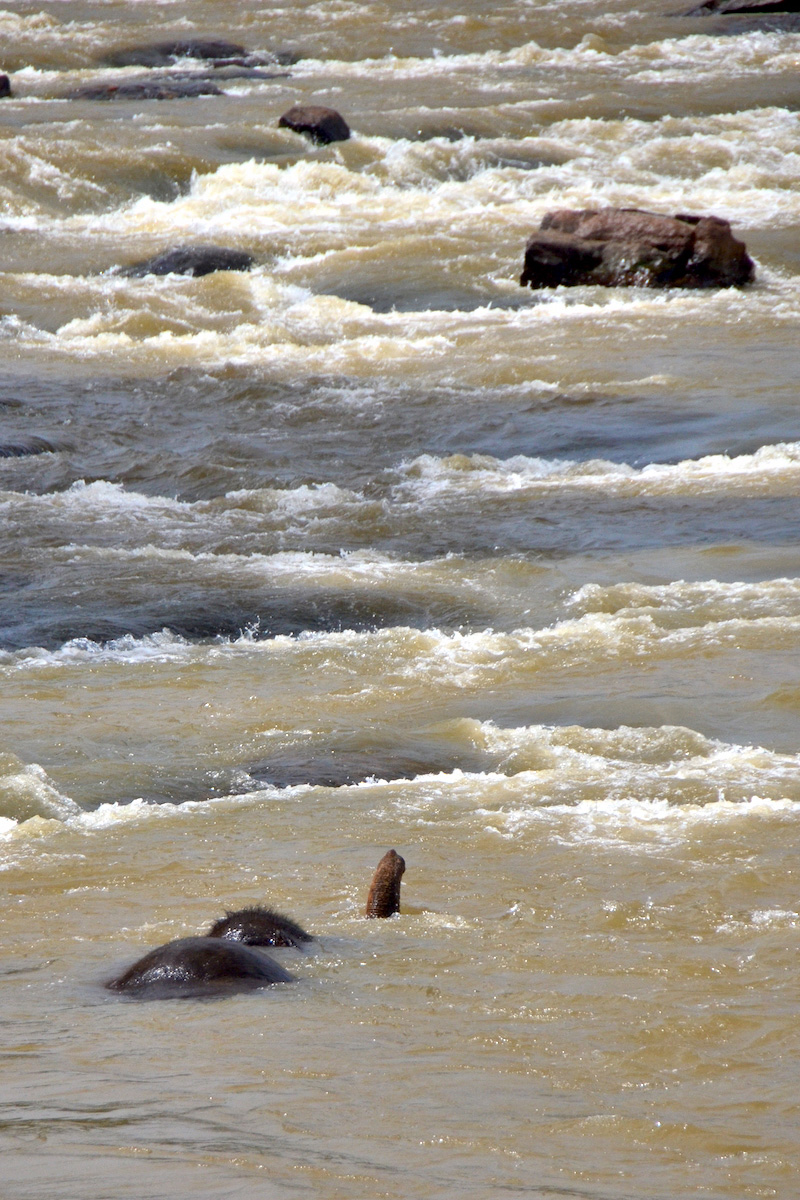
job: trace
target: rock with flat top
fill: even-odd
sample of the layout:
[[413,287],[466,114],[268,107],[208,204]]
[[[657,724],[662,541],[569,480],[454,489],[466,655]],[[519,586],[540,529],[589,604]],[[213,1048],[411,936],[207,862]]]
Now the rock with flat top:
[[557,210],[546,214],[539,228],[527,242],[521,285],[535,288],[582,285],[699,288],[741,286],[754,279],[754,266],[743,243],[733,237],[729,222],[716,217],[681,214],[671,217],[633,209],[606,209],[596,210]]
[[134,66],[157,67],[167,66],[181,59],[192,59],[206,61],[240,59],[247,55],[246,48],[238,44],[219,39],[174,39],[155,43],[119,49],[105,56],[103,61],[114,67]]
[[245,271],[251,268],[254,261],[251,255],[244,252],[216,246],[184,246],[163,252],[143,262],[135,264],[123,269],[119,274],[136,278],[152,274],[157,275],[177,274],[195,276],[201,276],[218,271]]
[[209,95],[223,95],[222,91],[210,80],[201,76],[182,76],[177,75],[146,79],[131,79],[83,86],[68,93],[65,98],[72,100],[95,100],[99,101],[126,100],[166,100]]
[[189,59],[208,64],[214,68],[230,65],[242,66],[289,65],[297,61],[297,54],[290,51],[248,51],[244,46],[221,39],[201,39],[184,38],[163,41],[118,49],[101,57],[100,61],[112,67],[140,66],[152,68],[169,67],[182,60]]
[[280,127],[285,127],[302,134],[306,135],[319,144],[328,144],[349,139],[350,129],[343,117],[335,110],[322,106],[310,105],[308,106],[295,106],[282,115],[278,123]]

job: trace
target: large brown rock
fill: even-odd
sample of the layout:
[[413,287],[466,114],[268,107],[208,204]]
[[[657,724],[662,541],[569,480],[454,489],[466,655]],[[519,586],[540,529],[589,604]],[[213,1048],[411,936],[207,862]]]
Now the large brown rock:
[[680,214],[672,218],[635,209],[609,209],[595,210],[558,210],[545,214],[539,229],[527,242],[521,285],[536,288],[590,284],[606,286],[677,287],[693,288],[740,286],[754,279],[754,266],[743,243],[733,237],[728,221],[712,216],[704,217]]
[[310,105],[299,105],[293,107],[281,116],[278,123],[280,127],[286,127],[310,137],[320,145],[350,139],[350,129],[343,117],[336,110],[322,106]]

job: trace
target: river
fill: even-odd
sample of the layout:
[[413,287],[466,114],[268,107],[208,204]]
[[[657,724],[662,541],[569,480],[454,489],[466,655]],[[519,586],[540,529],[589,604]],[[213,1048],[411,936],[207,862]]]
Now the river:
[[[273,6],[215,1],[30,0],[0,11],[0,63],[12,90],[0,103],[0,719],[3,1071],[0,1094],[3,1200],[293,1200],[488,1200],[507,1195],[578,1200],[789,1200],[800,1179],[800,907],[797,822],[800,817],[800,251],[800,35],[792,18],[681,17],[678,1],[351,0]],[[610,206],[725,217],[756,262],[756,282],[744,289],[520,288],[524,242],[551,208]],[[297,981],[216,1001],[131,1001],[102,987],[114,973],[159,942],[201,932],[228,909],[269,902],[316,934],[310,950],[275,952]],[[64,98],[82,85],[153,78],[155,67],[103,65],[111,52],[164,39],[215,37],[264,53],[256,73],[216,68],[217,93],[170,100]],[[178,245],[201,243],[250,253],[251,271],[129,277],[118,270]],[[370,873],[390,846],[407,860],[399,917],[364,921]],[[296,103],[331,105],[350,123],[350,140],[320,146],[277,122]],[[172,69],[214,75],[215,67],[189,59]]]

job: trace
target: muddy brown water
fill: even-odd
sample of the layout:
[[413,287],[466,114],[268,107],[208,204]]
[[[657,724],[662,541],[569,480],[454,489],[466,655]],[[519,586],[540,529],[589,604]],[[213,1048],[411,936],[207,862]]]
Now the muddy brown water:
[[[4,1057],[0,1099],[3,1200],[161,1200],[167,1195],[259,1200],[559,1196],[583,1200],[787,1200],[798,1192],[800,546],[798,35],[788,19],[685,18],[669,3],[397,3],[136,5],[11,3],[0,14],[0,62],[14,94],[0,101],[0,597],[0,859]],[[524,291],[518,284],[525,239],[550,207],[610,205],[725,216],[757,262],[757,282],[745,291]],[[229,908],[270,903],[316,933],[313,949],[274,953],[298,981],[214,1002],[124,1000],[102,983],[160,941],[201,933]],[[149,73],[100,61],[132,44],[211,36],[296,58],[284,78],[218,77],[224,94],[165,101],[64,101],[71,90]],[[128,278],[114,270],[193,241],[252,254],[251,272]],[[371,871],[389,846],[406,858],[402,914],[384,922],[362,918]],[[276,122],[296,102],[337,107],[354,130],[350,141],[318,148]]]

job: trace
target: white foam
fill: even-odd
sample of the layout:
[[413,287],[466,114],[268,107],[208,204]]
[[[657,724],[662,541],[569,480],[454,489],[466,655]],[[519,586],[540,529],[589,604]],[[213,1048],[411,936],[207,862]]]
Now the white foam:
[[[366,781],[353,788],[368,801],[373,795],[381,814],[391,808],[414,823],[453,821],[510,839],[538,829],[558,843],[629,846],[648,854],[681,845],[706,828],[711,833],[721,824],[779,819],[800,813],[800,755],[780,754],[762,747],[726,744],[682,727],[620,727],[616,729],[549,726],[530,726],[504,730],[489,722],[465,721],[460,733],[494,756],[500,769],[422,775],[409,781]],[[109,802],[88,813],[52,789],[40,768],[33,766],[20,771],[24,786],[36,791],[36,803],[13,818],[1,817],[0,834],[8,838],[56,836],[61,828],[90,835],[126,825],[156,820],[189,821],[212,806],[233,811],[242,806],[269,804],[274,796],[307,793],[311,785],[301,785],[286,792],[265,787],[253,792],[163,806],[140,799],[124,804]],[[19,781],[12,774],[10,783],[19,790]],[[42,806],[43,786],[49,803]],[[770,912],[763,920],[780,919]]]
[[126,488],[122,485],[101,480],[88,483],[80,479],[65,490],[36,496],[12,492],[0,493],[0,501],[9,505],[33,504],[78,514],[89,512],[94,519],[106,512],[116,513],[120,511],[143,512],[150,510],[160,511],[165,510],[186,511],[191,509],[191,505],[161,496],[149,496]]
[[672,804],[668,799],[650,800],[632,796],[618,799],[582,801],[574,806],[555,805],[524,809],[510,813],[484,812],[488,827],[510,840],[533,827],[544,827],[558,845],[586,845],[607,849],[635,845],[638,852],[658,854],[664,850],[684,846],[703,830],[715,831],[722,823],[738,825],[744,822],[781,819],[800,813],[800,801],[786,798],[773,799],[757,796],[733,802],[721,799],[703,804]]
[[73,800],[59,791],[38,764],[24,764],[13,755],[3,754],[0,758],[0,811],[3,821],[0,831],[7,835],[15,831],[20,823],[37,818],[42,818],[63,822],[80,813],[80,808]]
[[646,611],[662,624],[688,624],[701,622],[788,617],[793,618],[800,616],[800,579],[780,578],[756,582],[723,582],[712,580],[687,582],[679,580],[663,585],[645,585],[638,583],[621,583],[608,586],[586,584],[573,594],[568,601],[569,608],[576,613],[602,612],[629,615]]
[[673,464],[650,464],[638,469],[625,464],[599,460],[578,461],[541,459],[518,456],[504,461],[485,455],[455,455],[444,459],[425,454],[401,466],[407,480],[398,491],[417,502],[432,503],[451,498],[515,493],[525,497],[553,490],[581,492],[599,491],[605,496],[633,496],[718,493],[730,492],[773,495],[793,492],[800,484],[800,442],[763,446],[754,453],[740,456],[712,455]]
[[700,69],[705,77],[717,76],[723,81],[762,73],[766,69],[789,74],[797,67],[793,39],[779,32],[755,32],[734,39],[698,34],[616,49],[597,34],[589,34],[574,47],[543,47],[533,40],[505,51],[495,50],[472,53],[435,54],[427,57],[402,57],[391,55],[380,58],[347,61],[302,59],[293,69],[298,78],[311,77],[320,72],[395,82],[425,79],[485,76],[488,83],[508,75],[517,80],[521,68],[539,82],[573,72],[610,83],[633,78],[644,82],[683,81]]

